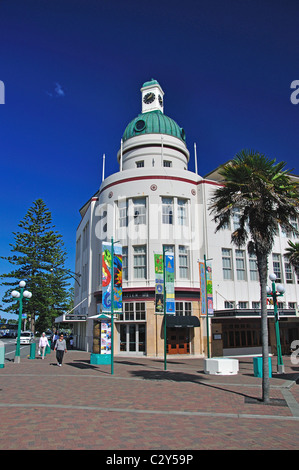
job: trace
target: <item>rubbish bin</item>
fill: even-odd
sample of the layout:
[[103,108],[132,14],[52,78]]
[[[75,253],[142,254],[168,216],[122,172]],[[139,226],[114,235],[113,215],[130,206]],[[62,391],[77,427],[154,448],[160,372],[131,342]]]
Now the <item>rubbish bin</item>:
[[[260,357],[255,357],[253,358],[253,362],[254,376],[257,377],[262,377],[263,375],[263,359],[260,355]],[[269,364],[269,378],[273,377],[272,376],[272,364],[271,357],[268,358]]]
[[0,368],[4,368],[5,356],[5,347],[4,342],[0,340]]
[[29,359],[35,359],[36,347],[36,343],[34,342],[30,344],[30,355]]

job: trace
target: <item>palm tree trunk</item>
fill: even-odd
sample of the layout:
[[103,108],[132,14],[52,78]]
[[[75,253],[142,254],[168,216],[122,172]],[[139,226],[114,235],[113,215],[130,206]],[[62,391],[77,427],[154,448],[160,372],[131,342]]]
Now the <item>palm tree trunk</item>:
[[268,335],[268,329],[267,306],[267,294],[266,290],[267,282],[267,255],[263,254],[257,254],[257,261],[260,279],[261,305],[261,321],[262,343],[263,372],[262,383],[262,399],[264,403],[269,403],[270,399],[270,392],[269,369],[269,358]]

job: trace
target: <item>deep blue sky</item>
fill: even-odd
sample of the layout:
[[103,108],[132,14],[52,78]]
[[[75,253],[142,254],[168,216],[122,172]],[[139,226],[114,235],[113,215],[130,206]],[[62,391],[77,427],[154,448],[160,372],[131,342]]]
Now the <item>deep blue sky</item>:
[[[106,176],[117,170],[116,155],[125,126],[141,111],[140,88],[144,82],[154,77],[164,89],[165,113],[184,127],[191,156],[189,169],[194,171],[193,144],[197,143],[198,169],[202,176],[228,160],[243,148],[255,149],[284,162],[298,174],[299,138],[298,134],[299,106],[291,103],[291,81],[299,79],[298,61],[299,43],[299,5],[297,0],[153,0],[146,2],[129,0],[0,0],[0,79],[5,83],[5,105],[0,105],[1,209],[0,255],[9,256],[13,232],[35,199],[42,198],[51,212],[57,229],[63,236],[68,254],[68,267],[74,271],[75,231],[80,220],[79,209],[96,191],[101,183],[102,155],[106,153]],[[10,270],[10,265],[1,261],[0,273]],[[0,287],[0,304],[4,289]]]

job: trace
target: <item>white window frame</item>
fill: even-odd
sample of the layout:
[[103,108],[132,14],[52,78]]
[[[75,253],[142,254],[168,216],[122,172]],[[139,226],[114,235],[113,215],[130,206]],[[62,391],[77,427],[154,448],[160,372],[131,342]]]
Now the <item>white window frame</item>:
[[146,245],[136,245],[134,246],[133,247],[133,270],[134,274],[133,278],[136,279],[147,279],[147,260]]

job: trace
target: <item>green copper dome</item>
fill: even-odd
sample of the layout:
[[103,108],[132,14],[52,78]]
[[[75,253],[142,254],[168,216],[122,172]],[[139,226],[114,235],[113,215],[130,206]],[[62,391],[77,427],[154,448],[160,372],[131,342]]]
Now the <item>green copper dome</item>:
[[185,133],[184,129],[180,128],[176,122],[172,119],[165,115],[159,110],[149,112],[141,113],[127,125],[123,135],[123,141],[139,135],[156,133],[157,134],[165,134],[173,136],[178,138],[185,143],[186,141]]

